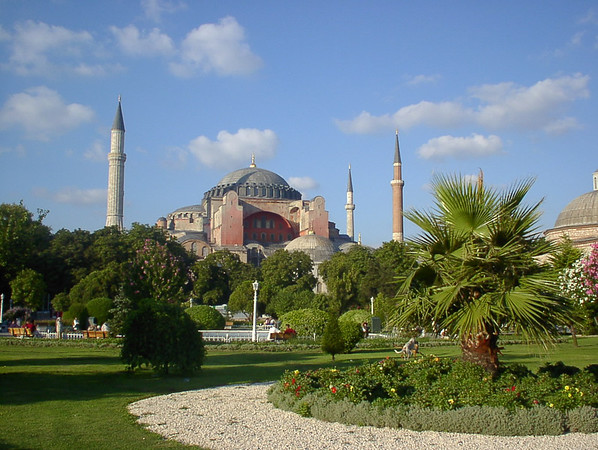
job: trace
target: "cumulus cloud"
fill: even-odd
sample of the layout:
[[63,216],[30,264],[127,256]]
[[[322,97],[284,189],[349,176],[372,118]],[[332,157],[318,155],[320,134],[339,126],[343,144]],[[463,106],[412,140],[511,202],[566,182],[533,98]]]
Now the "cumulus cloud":
[[10,42],[11,52],[8,65],[4,63],[3,67],[14,71],[20,75],[47,75],[59,72],[72,70],[76,65],[72,61],[80,57],[94,43],[91,34],[85,31],[73,31],[63,27],[29,20],[23,23],[16,24],[12,35],[4,31],[4,40]]
[[105,203],[107,196],[107,189],[82,189],[75,187],[65,187],[58,191],[52,192],[45,188],[38,188],[34,189],[34,195],[41,198],[50,199],[59,203],[78,205],[92,205]]
[[374,133],[395,128],[406,129],[418,126],[426,126],[442,129],[448,129],[476,125],[492,131],[510,129],[532,131],[540,130],[547,131],[558,128],[561,133],[580,126],[573,117],[563,117],[565,109],[574,101],[589,97],[589,76],[580,74],[545,79],[531,86],[520,86],[513,83],[501,83],[470,88],[468,101],[478,104],[474,108],[461,101],[435,102],[424,101],[403,107],[394,113],[376,116],[364,111],[352,120],[336,120],[338,128],[347,133]]
[[166,13],[172,14],[173,13],[186,8],[186,4],[183,2],[176,2],[164,0],[141,0],[141,6],[144,12],[145,17],[155,22],[160,22],[163,14]]
[[318,182],[312,178],[308,176],[298,177],[294,177],[292,176],[288,178],[289,185],[291,186],[299,191],[303,192],[315,189],[319,187]]
[[219,168],[230,169],[249,162],[251,154],[255,154],[258,164],[262,160],[270,159],[274,156],[278,145],[278,138],[272,130],[243,129],[239,129],[235,135],[223,130],[218,133],[216,141],[213,141],[204,136],[200,136],[192,140],[189,145],[190,152],[203,164],[211,168]]
[[501,153],[503,148],[502,141],[497,135],[491,135],[487,137],[477,134],[473,134],[468,137],[456,137],[447,135],[432,139],[418,149],[419,156],[425,159],[443,159],[447,157],[465,158],[490,156],[496,154]]
[[129,25],[123,28],[119,28],[114,26],[110,27],[110,30],[117,40],[118,44],[124,53],[131,55],[140,56],[170,55],[175,52],[175,47],[171,38],[167,35],[161,32],[158,28],[154,28],[148,33],[142,33],[135,25]]
[[57,92],[44,86],[40,86],[28,89],[24,92],[14,94],[8,98],[0,110],[0,128],[20,127],[24,129],[28,138],[42,140],[47,140],[53,136],[60,135],[80,125],[93,119],[94,113],[91,108],[77,103],[66,104]]
[[234,17],[229,16],[222,19],[216,24],[204,24],[190,31],[181,44],[181,60],[170,65],[171,72],[177,76],[188,77],[198,72],[206,73],[214,72],[220,75],[244,75],[252,73],[261,67],[262,63],[261,59],[253,53],[246,42],[244,29],[238,23]]

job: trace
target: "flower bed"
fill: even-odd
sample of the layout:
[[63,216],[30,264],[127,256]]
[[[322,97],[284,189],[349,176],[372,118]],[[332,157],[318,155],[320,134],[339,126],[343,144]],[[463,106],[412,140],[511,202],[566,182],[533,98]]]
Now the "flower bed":
[[582,370],[559,363],[542,367],[535,374],[519,364],[504,369],[494,378],[478,366],[458,360],[427,357],[404,363],[388,358],[373,364],[368,364],[341,371],[336,369],[320,369],[313,371],[287,371],[279,382],[272,387],[268,398],[275,406],[324,420],[365,425],[403,427],[412,429],[508,435],[559,434],[569,431],[598,432],[598,366],[594,365]]

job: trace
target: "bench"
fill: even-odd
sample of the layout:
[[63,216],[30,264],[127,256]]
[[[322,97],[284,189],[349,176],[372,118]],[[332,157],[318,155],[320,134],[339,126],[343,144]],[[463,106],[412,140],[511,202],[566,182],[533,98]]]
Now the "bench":
[[276,341],[283,340],[287,340],[291,338],[293,336],[290,334],[286,334],[282,332],[278,332],[280,333],[270,333],[269,335],[269,339],[272,340]]
[[33,336],[30,329],[24,328],[20,328],[12,327],[7,329],[9,330],[9,331],[12,336],[17,337],[31,337]]
[[108,331],[94,330],[83,330],[82,332],[84,338],[88,338],[93,339],[93,338],[98,339],[103,338],[107,338],[109,333]]

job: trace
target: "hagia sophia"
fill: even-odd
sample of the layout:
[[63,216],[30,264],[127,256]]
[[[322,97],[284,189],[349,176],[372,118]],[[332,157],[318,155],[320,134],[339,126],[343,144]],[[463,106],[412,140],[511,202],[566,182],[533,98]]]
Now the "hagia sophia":
[[[353,188],[350,165],[348,173],[346,213],[347,219],[345,234],[340,232],[335,223],[331,222],[324,197],[317,196],[310,200],[303,199],[301,193],[293,188],[280,175],[257,166],[253,154],[249,167],[238,169],[226,175],[214,186],[206,191],[200,203],[178,208],[157,220],[156,225],[175,237],[184,247],[201,258],[214,251],[226,249],[238,255],[242,261],[257,265],[278,249],[297,250],[304,251],[312,257],[317,275],[317,266],[338,251],[345,251],[352,246],[361,244],[355,241],[353,219],[356,206],[353,202]],[[598,241],[598,170],[593,173],[593,190],[573,199],[560,213],[553,228],[543,232],[548,240],[557,240],[567,234],[575,247],[585,250]],[[120,99],[111,132],[111,147],[109,155],[109,176],[106,226],[123,227],[124,165],[126,158],[124,151],[124,123]],[[392,203],[389,207],[393,220],[392,240],[403,242],[403,192],[402,165],[397,131],[394,144],[393,177],[391,181]]]

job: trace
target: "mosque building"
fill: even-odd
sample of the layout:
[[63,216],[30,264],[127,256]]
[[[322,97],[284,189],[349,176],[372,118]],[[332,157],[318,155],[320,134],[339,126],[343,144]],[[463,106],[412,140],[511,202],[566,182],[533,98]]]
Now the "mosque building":
[[[178,240],[185,248],[201,258],[215,251],[226,249],[238,255],[242,261],[259,265],[261,260],[278,250],[303,251],[312,257],[316,274],[319,264],[328,259],[337,251],[345,251],[353,245],[358,245],[354,238],[354,212],[355,208],[351,166],[348,171],[346,214],[346,234],[341,234],[335,223],[330,221],[324,197],[317,196],[310,200],[303,199],[301,193],[290,186],[284,178],[274,172],[258,167],[252,154],[250,167],[238,169],[226,175],[213,187],[206,191],[200,203],[180,208],[157,220],[156,225]],[[126,157],[124,150],[124,137],[125,131],[120,96],[112,129],[109,159],[109,174],[106,225],[123,228],[124,169]],[[393,197],[393,239],[403,241],[403,185],[398,132],[396,132],[392,187]]]
[[553,228],[549,229],[544,232],[546,239],[553,241],[558,241],[564,236],[568,236],[573,246],[584,251],[590,251],[592,245],[598,243],[598,169],[593,174],[593,190],[577,197],[568,203],[558,216]]

